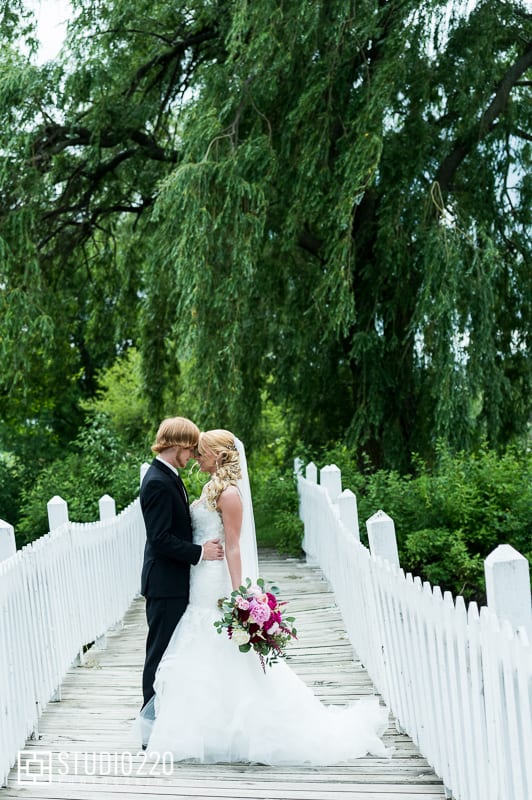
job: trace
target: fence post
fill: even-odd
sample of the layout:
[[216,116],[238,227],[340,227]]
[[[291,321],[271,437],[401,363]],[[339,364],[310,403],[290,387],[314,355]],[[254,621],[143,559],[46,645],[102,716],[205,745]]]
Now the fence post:
[[65,523],[69,522],[68,507],[67,502],[57,495],[48,500],[47,506],[49,526],[49,530],[52,531]]
[[394,522],[384,511],[379,510],[366,521],[370,551],[373,556],[378,556],[386,560],[393,565],[400,567]]
[[317,468],[314,462],[309,462],[306,467],[305,472],[305,476],[307,480],[311,483],[317,483]]
[[507,620],[515,631],[520,627],[525,629],[528,639],[532,641],[532,625],[531,592],[528,560],[509,544],[503,544],[496,547],[486,558],[484,564],[488,608],[496,615],[500,622]]
[[110,519],[116,516],[116,505],[114,499],[110,495],[106,494],[99,498],[99,507],[100,519],[101,521]]
[[349,489],[345,489],[336,501],[339,509],[340,519],[345,527],[354,537],[358,541],[360,541],[359,524],[358,519],[357,502],[355,494]]
[[341,470],[335,465],[327,465],[320,469],[320,483],[327,491],[332,502],[336,501],[342,492],[341,477]]
[[16,545],[14,531],[14,527],[4,520],[0,519],[0,562],[14,555],[16,551]]
[[141,486],[144,479],[146,473],[150,466],[150,464],[146,462],[143,462],[140,467],[140,486]]

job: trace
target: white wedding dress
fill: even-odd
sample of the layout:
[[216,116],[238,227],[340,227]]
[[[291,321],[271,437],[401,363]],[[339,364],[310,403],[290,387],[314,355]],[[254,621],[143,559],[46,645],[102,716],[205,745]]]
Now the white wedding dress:
[[[175,630],[158,668],[155,681],[155,695],[136,720],[137,734],[147,745],[147,751],[177,760],[193,760],[206,763],[227,762],[254,762],[272,765],[304,764],[321,765],[338,763],[370,753],[380,756],[390,755],[379,737],[387,727],[388,713],[375,697],[365,698],[347,707],[326,707],[283,660],[263,671],[257,654],[253,650],[243,654],[223,630],[220,635],[212,623],[222,616],[216,601],[232,592],[226,561],[201,561],[191,569],[190,602]],[[214,538],[225,539],[220,513],[208,509],[203,499],[191,505],[194,541],[199,544]]]

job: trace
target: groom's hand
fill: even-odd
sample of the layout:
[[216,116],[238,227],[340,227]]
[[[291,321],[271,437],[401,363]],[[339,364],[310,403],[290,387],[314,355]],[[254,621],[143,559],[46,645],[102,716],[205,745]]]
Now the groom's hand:
[[203,560],[219,560],[224,558],[224,551],[219,539],[215,539],[206,542],[203,546]]

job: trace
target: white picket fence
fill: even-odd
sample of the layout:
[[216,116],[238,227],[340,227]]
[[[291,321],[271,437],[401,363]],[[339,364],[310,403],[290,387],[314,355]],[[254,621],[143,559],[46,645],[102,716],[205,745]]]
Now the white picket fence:
[[466,609],[463,599],[441,591],[400,569],[393,521],[380,510],[367,523],[370,550],[360,543],[356,497],[348,489],[342,492],[340,471],[333,464],[321,469],[319,486],[315,464],[308,464],[305,477],[299,474],[300,516],[304,523],[304,549],[310,562],[318,563],[332,585],[352,644],[401,729],[407,732],[444,782],[447,795],[460,800],[532,800],[532,620],[528,561],[508,545],[501,545],[485,560],[488,606],[479,610],[474,602]]
[[113,499],[105,495],[100,501],[100,521],[92,523],[69,523],[66,503],[57,496],[48,505],[50,532],[6,558],[6,548],[14,549],[13,527],[0,522],[0,554],[5,558],[0,563],[0,786],[6,785],[8,774],[28,736],[37,735],[39,715],[49,700],[60,700],[60,686],[65,673],[76,659],[83,660],[83,647],[104,637],[107,630],[120,621],[139,590],[145,529],[138,499],[116,516]]

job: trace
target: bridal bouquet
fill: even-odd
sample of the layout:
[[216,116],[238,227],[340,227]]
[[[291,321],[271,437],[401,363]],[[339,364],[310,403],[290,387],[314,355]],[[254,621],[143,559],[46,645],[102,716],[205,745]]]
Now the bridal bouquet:
[[264,673],[266,664],[271,665],[284,655],[284,649],[289,640],[296,637],[296,630],[293,626],[294,617],[283,617],[281,609],[287,602],[279,602],[273,591],[266,591],[263,578],[258,578],[254,585],[248,577],[245,586],[241,586],[228,597],[219,600],[218,605],[223,613],[222,618],[213,623],[220,634],[225,628],[230,639],[236,643],[241,652],[247,652],[251,649],[258,653]]

